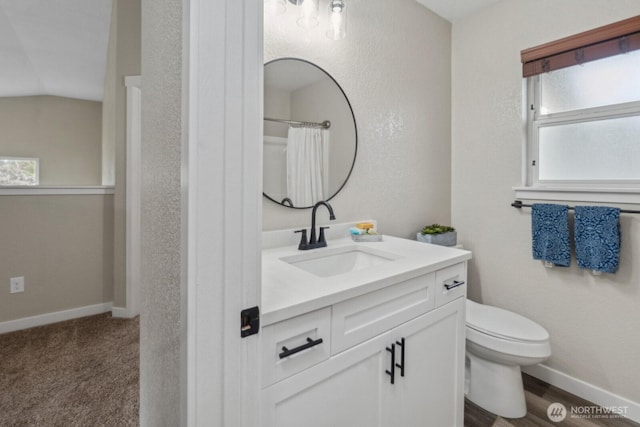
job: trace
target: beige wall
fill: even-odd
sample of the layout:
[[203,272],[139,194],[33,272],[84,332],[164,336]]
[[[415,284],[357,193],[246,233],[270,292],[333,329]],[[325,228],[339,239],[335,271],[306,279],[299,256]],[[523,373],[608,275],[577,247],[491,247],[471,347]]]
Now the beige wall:
[[126,256],[125,252],[126,238],[126,224],[125,220],[126,206],[126,92],[124,84],[124,76],[131,75],[139,75],[141,71],[141,0],[118,0],[118,41],[116,74],[118,78],[116,89],[116,144],[115,157],[116,165],[115,172],[114,219],[114,307],[124,307],[126,302]]
[[144,426],[180,426],[180,320],[181,228],[181,160],[182,100],[182,2],[174,0],[142,0],[142,66],[143,86],[142,113],[142,246],[140,380],[141,391],[140,424]]
[[126,237],[126,224],[125,220],[126,200],[126,91],[124,84],[124,76],[140,75],[141,51],[141,0],[114,0],[113,7],[105,85],[104,111],[103,118],[104,127],[102,135],[103,141],[103,172],[102,177],[104,185],[115,185],[114,208],[114,307],[124,307],[126,303],[126,255],[125,251]]
[[[113,197],[100,195],[71,195],[67,196],[0,196],[0,233],[3,243],[0,247],[0,281],[4,284],[0,288],[0,322],[96,304],[110,302],[113,296],[112,284],[113,276],[112,264],[113,252]],[[9,293],[9,277],[25,276],[25,292],[14,294]]]
[[[109,229],[111,242],[102,246],[112,252],[102,258],[109,261],[100,268],[110,268],[109,273],[100,272],[109,282],[108,299],[97,302],[113,302],[115,307],[124,307],[126,303],[125,261],[125,209],[126,95],[123,76],[140,74],[140,43],[141,23],[140,0],[116,0],[114,5],[103,103],[50,96],[40,96],[13,98],[0,98],[0,155],[40,158],[40,184],[45,185],[115,185],[115,194],[109,197],[108,205],[113,212],[103,218],[111,223],[107,226],[102,223],[96,231],[102,233]],[[31,309],[26,304],[17,306],[24,311],[13,311],[12,318],[31,316],[34,311],[40,314],[57,311],[59,306],[55,299],[48,306],[45,299],[36,304],[32,299],[24,298],[35,303]],[[18,199],[2,197],[2,207],[8,209]],[[72,308],[86,305],[87,298],[81,299],[73,297],[68,301],[83,301]],[[41,215],[45,225],[44,211],[38,212],[25,212],[26,216]],[[48,196],[48,201],[57,200],[59,196]],[[76,292],[73,285],[69,285],[69,292]],[[79,271],[78,280],[83,276]],[[76,283],[75,278],[68,283]],[[70,200],[64,197],[59,200]]]
[[98,102],[52,96],[0,97],[0,156],[35,157],[40,158],[40,185],[101,185],[101,126],[102,104]]
[[[427,223],[450,221],[450,88],[451,25],[413,0],[376,1],[351,0],[347,37],[337,43],[325,37],[326,21],[322,21],[320,27],[307,34],[295,24],[294,7],[289,5],[286,16],[265,20],[265,62],[280,57],[297,57],[311,61],[330,73],[342,87],[351,103],[358,127],[358,154],[352,176],[343,190],[331,202],[338,221],[372,218],[378,219],[381,232],[402,237],[410,237]],[[289,210],[264,198],[264,230],[310,225],[310,210]],[[323,222],[328,220],[327,212],[321,211],[318,218]],[[322,0],[320,8],[325,11],[328,3]]]
[[115,162],[116,118],[117,114],[116,103],[116,89],[118,82],[116,71],[117,27],[117,7],[118,1],[112,2],[112,10],[110,22],[108,46],[103,99],[102,120],[102,185],[114,186],[115,182]]
[[515,196],[511,186],[520,186],[522,128],[522,87],[520,50],[623,19],[640,13],[640,2],[623,0],[540,0],[533,2],[525,0],[504,0],[487,11],[455,23],[453,29],[453,109],[452,120],[453,144],[452,217],[454,226],[458,228],[461,242],[475,254],[470,266],[469,291],[470,298],[518,312],[538,322],[550,332],[553,355],[546,364],[564,373],[640,403],[640,372],[636,365],[640,357],[640,342],[637,338],[640,325],[640,271],[637,267],[640,239],[640,216],[622,216],[622,250],[620,270],[617,274],[595,277],[574,265],[569,268],[546,269],[531,258],[530,209],[519,211],[509,207]]

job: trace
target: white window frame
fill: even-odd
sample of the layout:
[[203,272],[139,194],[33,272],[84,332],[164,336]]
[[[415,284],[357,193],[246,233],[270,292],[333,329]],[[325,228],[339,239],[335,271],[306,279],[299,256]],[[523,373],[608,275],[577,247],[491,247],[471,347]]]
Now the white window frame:
[[523,148],[523,165],[522,186],[514,187],[516,198],[533,199],[620,203],[640,203],[640,180],[613,180],[609,181],[601,180],[593,181],[583,180],[573,181],[569,180],[555,181],[547,180],[541,181],[538,176],[539,168],[539,132],[541,128],[558,125],[635,116],[640,116],[640,101],[631,102],[546,114],[540,114],[541,89],[540,74],[526,78],[524,94],[526,101],[526,133]]
[[0,184],[0,187],[29,187],[36,186],[40,185],[40,178],[39,174],[40,160],[39,158],[31,157],[26,157],[4,156],[0,156],[0,161],[8,160],[17,161],[35,161],[35,184],[30,184],[26,185],[22,184]]

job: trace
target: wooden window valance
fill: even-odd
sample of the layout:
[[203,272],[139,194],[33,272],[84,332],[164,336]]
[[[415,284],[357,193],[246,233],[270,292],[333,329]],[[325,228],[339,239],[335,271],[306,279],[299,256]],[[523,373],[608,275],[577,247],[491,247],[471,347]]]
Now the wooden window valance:
[[527,77],[612,56],[640,49],[640,15],[631,18],[581,33],[521,51],[521,59],[523,66],[523,77]]

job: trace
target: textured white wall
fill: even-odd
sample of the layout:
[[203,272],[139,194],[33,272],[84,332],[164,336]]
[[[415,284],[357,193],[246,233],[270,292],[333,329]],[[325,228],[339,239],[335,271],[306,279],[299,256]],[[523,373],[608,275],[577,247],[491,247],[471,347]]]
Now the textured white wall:
[[452,218],[462,243],[475,254],[470,266],[470,298],[518,312],[538,322],[550,332],[553,354],[547,365],[562,372],[640,403],[640,372],[636,365],[640,357],[640,271],[637,267],[640,239],[640,217],[624,216],[622,220],[622,244],[621,267],[617,274],[595,277],[578,267],[546,269],[531,257],[530,209],[519,211],[509,206],[515,197],[511,187],[521,185],[522,87],[520,50],[623,19],[640,13],[640,2],[625,0],[536,0],[504,0],[486,11],[455,23],[453,30],[452,153]]
[[143,86],[142,115],[142,263],[140,335],[140,385],[141,389],[140,422],[141,426],[180,426],[180,284],[181,262],[180,230],[181,222],[181,170],[182,90],[182,2],[178,0],[142,0],[142,64]]
[[[308,33],[295,25],[295,7],[288,3],[287,14],[273,19],[265,18],[265,62],[280,57],[296,57],[308,60],[323,68],[337,80],[349,98],[356,118],[358,134],[358,152],[354,170],[345,188],[331,201],[338,221],[377,218],[381,232],[402,237],[410,237],[428,222],[450,222],[450,84],[451,24],[412,0],[351,0],[348,4],[348,33],[345,39],[335,42],[325,37],[326,16],[322,17],[320,26]],[[263,225],[264,230],[310,225],[310,211],[284,208],[264,198]],[[329,221],[325,210],[319,212],[318,221]],[[326,13],[328,2],[320,0],[321,13]]]

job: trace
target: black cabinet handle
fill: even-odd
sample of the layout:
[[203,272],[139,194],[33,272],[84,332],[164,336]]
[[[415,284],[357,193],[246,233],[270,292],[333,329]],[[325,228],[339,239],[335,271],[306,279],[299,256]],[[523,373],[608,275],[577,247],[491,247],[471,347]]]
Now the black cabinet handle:
[[450,290],[459,286],[461,286],[465,284],[465,281],[459,281],[455,280],[450,284],[445,283],[444,286],[447,289],[445,290]]
[[387,370],[384,372],[390,376],[390,382],[393,386],[395,378],[395,369],[396,365],[395,360],[395,344],[391,344],[391,348],[387,347],[385,349],[391,353],[391,370]]
[[401,360],[400,364],[395,364],[396,367],[400,368],[400,373],[403,378],[405,375],[405,338],[401,338],[401,341],[396,341],[396,344],[400,346],[402,350],[401,351]]
[[306,349],[308,349],[320,344],[323,343],[323,339],[321,338],[313,340],[307,336],[306,341],[308,342],[292,349],[289,349],[283,345],[282,349],[282,353],[279,354],[279,358],[282,359],[297,353]]

